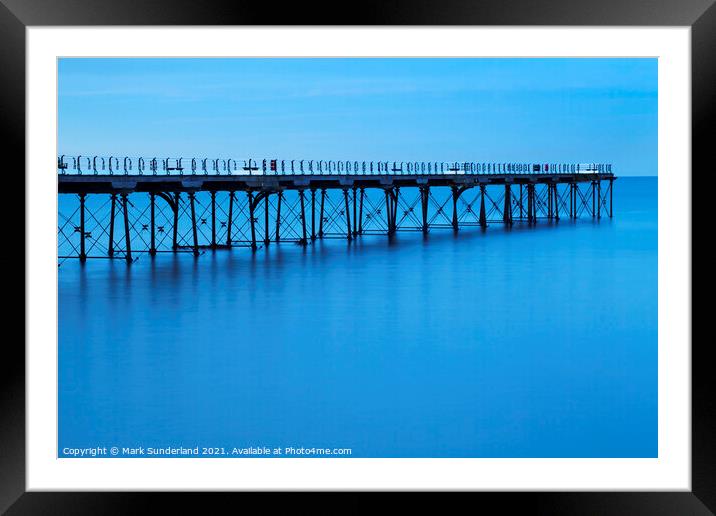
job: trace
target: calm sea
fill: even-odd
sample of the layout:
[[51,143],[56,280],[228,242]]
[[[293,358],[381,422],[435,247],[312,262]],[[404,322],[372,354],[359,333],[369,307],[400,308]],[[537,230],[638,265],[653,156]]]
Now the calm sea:
[[622,178],[615,182],[614,219],[542,222],[534,229],[516,223],[510,231],[495,223],[485,232],[471,227],[454,236],[450,230],[433,230],[425,240],[420,233],[400,233],[390,243],[385,236],[365,236],[348,246],[344,240],[319,241],[305,249],[288,243],[251,253],[248,249],[208,252],[196,259],[189,254],[144,256],[129,267],[121,260],[65,261],[59,269],[59,456],[71,456],[73,448],[118,447],[120,456],[129,456],[123,448],[207,450],[223,457],[256,453],[256,448],[284,449],[350,449],[351,457],[657,457],[657,178]]

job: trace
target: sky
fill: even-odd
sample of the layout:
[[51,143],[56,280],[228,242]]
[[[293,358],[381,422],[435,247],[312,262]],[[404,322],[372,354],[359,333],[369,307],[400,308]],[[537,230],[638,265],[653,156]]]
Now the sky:
[[431,58],[279,58],[185,59],[167,58],[63,58],[58,61],[58,153],[68,155],[235,158],[341,160],[612,163],[617,175],[657,176],[657,59],[607,58]]

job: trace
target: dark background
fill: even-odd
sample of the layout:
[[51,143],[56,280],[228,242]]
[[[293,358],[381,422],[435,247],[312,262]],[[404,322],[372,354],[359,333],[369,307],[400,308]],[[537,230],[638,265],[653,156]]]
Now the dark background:
[[[716,127],[716,8],[711,0],[604,0],[595,3],[582,0],[446,0],[438,1],[416,0],[281,4],[276,2],[160,0],[0,0],[0,90],[0,123],[5,185],[4,200],[5,253],[0,254],[8,278],[20,278],[19,268],[24,268],[24,226],[12,214],[24,213],[24,179],[18,171],[24,170],[25,98],[25,27],[39,25],[474,25],[654,25],[692,26],[692,169],[705,177],[713,166],[715,144],[710,137]],[[306,493],[286,495],[239,494],[145,493],[25,493],[25,383],[24,340],[7,330],[24,317],[24,289],[16,297],[8,293],[6,299],[18,300],[4,310],[4,352],[0,361],[0,511],[10,514],[126,514],[146,510],[167,510],[169,504],[177,503],[183,512],[207,511],[207,501],[232,511],[244,509],[247,502],[274,503],[282,499],[297,509],[365,510],[375,501],[367,497],[335,507]],[[692,485],[693,493],[485,493],[468,495],[476,510],[498,505],[501,512],[513,510],[539,514],[689,514],[698,515],[716,512],[716,402],[709,339],[693,339],[692,348]],[[708,183],[691,202],[699,207],[698,199],[708,193]],[[692,216],[695,230],[705,219]],[[8,207],[8,201],[23,206]]]

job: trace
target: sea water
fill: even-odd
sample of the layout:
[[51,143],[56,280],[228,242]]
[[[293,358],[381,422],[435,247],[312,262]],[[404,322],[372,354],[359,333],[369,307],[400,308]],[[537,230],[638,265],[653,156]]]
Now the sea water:
[[304,248],[289,242],[253,252],[244,248],[210,251],[195,259],[190,253],[144,255],[129,267],[121,260],[64,260],[58,271],[59,456],[77,456],[79,450],[98,449],[109,456],[148,456],[151,449],[161,456],[216,456],[485,457],[657,457],[657,178],[620,178],[614,184],[614,218],[542,221],[534,228],[518,222],[509,230],[496,223],[486,229],[434,230],[426,237],[419,233],[399,233],[391,240],[384,236],[362,236],[349,244],[344,240],[317,241]]

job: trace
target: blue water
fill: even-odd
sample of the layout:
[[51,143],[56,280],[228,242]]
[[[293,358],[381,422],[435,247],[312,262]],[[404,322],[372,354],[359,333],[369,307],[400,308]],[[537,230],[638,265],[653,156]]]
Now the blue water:
[[450,231],[433,231],[425,240],[420,233],[400,233],[390,244],[385,236],[365,236],[348,246],[344,240],[328,240],[303,248],[289,243],[252,253],[246,249],[210,252],[195,260],[190,254],[145,256],[130,266],[119,260],[65,261],[59,269],[59,451],[96,447],[135,447],[215,448],[231,457],[236,447],[351,448],[351,457],[657,457],[657,178],[622,178],[615,182],[614,219],[544,222],[530,229],[517,223],[510,231],[495,223],[484,233],[477,228],[462,230],[456,238]]

